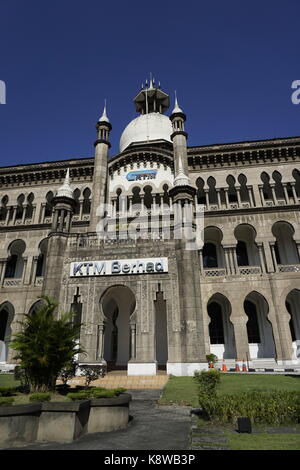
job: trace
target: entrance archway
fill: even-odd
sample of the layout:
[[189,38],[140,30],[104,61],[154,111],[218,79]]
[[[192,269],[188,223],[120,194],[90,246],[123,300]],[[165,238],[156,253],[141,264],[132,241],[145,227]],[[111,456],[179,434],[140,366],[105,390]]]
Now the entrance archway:
[[100,300],[105,319],[104,346],[104,358],[108,366],[108,370],[116,368],[125,369],[130,358],[130,318],[135,308],[136,303],[135,296],[129,287],[118,285],[107,289]]
[[244,302],[244,310],[248,318],[247,325],[247,331],[250,354],[251,359],[270,358],[275,358],[276,355],[272,324],[268,318],[269,306],[267,301],[260,293],[253,291],[246,298]]
[[12,305],[8,301],[0,306],[0,363],[6,363],[8,358],[8,345],[10,341],[12,332],[11,328],[11,324],[13,319],[14,313],[14,309]]

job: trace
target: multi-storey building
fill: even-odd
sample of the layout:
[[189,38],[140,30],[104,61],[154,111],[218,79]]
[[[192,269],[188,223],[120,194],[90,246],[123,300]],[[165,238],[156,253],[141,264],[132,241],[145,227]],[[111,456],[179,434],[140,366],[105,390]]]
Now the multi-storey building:
[[[25,315],[39,307],[40,295],[49,295],[59,301],[61,311],[73,309],[82,323],[80,341],[88,354],[78,357],[81,362],[96,363],[106,361],[109,366],[127,367],[129,375],[155,375],[158,367],[166,367],[167,372],[176,375],[188,375],[207,366],[206,354],[213,353],[231,367],[237,361],[247,361],[252,368],[300,367],[300,137],[188,147],[184,123],[186,117],[177,102],[169,118],[165,113],[169,106],[169,96],[151,81],[134,99],[136,111],[141,114],[127,125],[120,139],[120,153],[108,159],[110,124],[105,109],[96,127],[95,157],[0,168],[0,367],[12,368],[15,362],[8,342]],[[198,233],[196,243],[189,243],[188,222]]]

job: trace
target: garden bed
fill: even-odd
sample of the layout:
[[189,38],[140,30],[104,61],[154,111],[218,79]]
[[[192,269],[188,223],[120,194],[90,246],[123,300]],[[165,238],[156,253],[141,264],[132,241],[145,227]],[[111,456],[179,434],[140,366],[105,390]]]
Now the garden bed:
[[108,398],[95,398],[67,401],[65,396],[64,401],[56,402],[50,401],[39,403],[31,403],[20,405],[0,406],[0,447],[8,448],[38,441],[42,441],[69,442],[76,439],[86,433],[101,432],[106,432],[126,428],[129,421],[129,403],[131,400],[131,395],[126,393],[122,393],[117,396]]

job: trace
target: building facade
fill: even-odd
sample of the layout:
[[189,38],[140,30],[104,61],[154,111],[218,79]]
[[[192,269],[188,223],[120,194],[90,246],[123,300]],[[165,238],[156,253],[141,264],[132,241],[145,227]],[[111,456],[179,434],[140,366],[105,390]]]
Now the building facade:
[[135,97],[134,104],[139,116],[128,124],[120,139],[120,154],[108,158],[111,126],[105,109],[96,126],[95,157],[0,168],[0,369],[14,368],[14,353],[9,346],[10,337],[17,332],[24,315],[38,308],[40,295],[49,295],[59,302],[61,311],[73,310],[81,324],[80,342],[87,352],[79,357],[80,362],[93,364],[105,361],[109,367],[126,368],[129,375],[154,375],[160,367],[175,375],[192,375],[194,371],[207,367],[206,355],[212,353],[229,366],[246,360],[252,368],[300,367],[300,137],[188,147],[184,113],[176,100],[170,116],[164,114],[169,108],[169,96],[151,80]]

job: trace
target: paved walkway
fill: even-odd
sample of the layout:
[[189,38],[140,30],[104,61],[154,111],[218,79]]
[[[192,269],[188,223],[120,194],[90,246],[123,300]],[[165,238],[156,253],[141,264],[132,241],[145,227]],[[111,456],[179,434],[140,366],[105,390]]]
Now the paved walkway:
[[62,444],[58,443],[34,444],[27,446],[15,448],[13,450],[97,450],[188,450],[190,447],[190,436],[191,424],[190,407],[175,406],[158,406],[157,402],[163,390],[153,389],[145,390],[127,390],[132,396],[132,401],[130,404],[130,414],[133,418],[130,422],[128,428],[124,430],[106,433],[98,433],[86,435],[71,443]]
[[[115,388],[122,387],[128,390],[147,389],[163,389],[168,381],[169,377],[166,373],[162,371],[158,371],[158,374],[153,376],[127,376],[127,371],[110,371],[105,377],[97,379],[90,384],[93,386],[98,386],[106,388]],[[67,382],[72,386],[83,385],[85,380],[84,377],[77,377]]]

